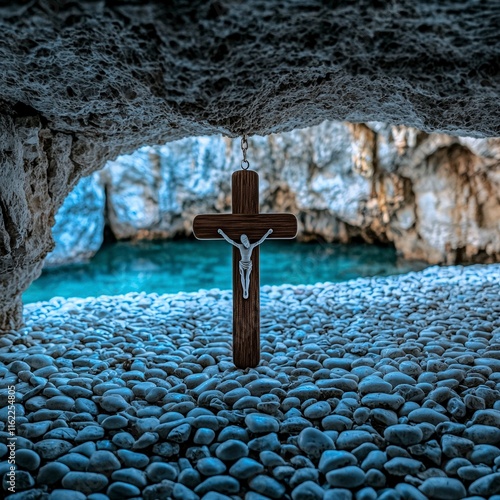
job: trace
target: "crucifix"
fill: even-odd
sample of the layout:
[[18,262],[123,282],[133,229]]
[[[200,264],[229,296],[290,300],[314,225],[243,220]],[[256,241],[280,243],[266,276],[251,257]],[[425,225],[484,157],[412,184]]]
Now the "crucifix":
[[248,169],[249,164],[246,158],[247,141],[245,135],[242,140],[243,159],[242,170],[232,173],[232,214],[205,214],[196,216],[193,222],[193,231],[196,238],[202,240],[224,239],[233,246],[233,361],[238,368],[256,367],[260,360],[260,304],[259,245],[268,239],[293,239],[297,232],[297,220],[295,215],[286,213],[264,214],[259,213],[259,178],[257,172]]

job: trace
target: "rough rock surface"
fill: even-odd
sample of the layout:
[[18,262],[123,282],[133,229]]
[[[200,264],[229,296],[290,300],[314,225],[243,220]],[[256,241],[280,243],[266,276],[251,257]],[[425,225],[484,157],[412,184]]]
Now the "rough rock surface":
[[54,247],[51,231],[56,213],[67,195],[75,186],[80,178],[90,173],[102,161],[102,153],[93,148],[91,142],[77,140],[70,134],[55,132],[47,128],[38,117],[21,117],[11,118],[0,114],[0,207],[0,330],[8,329],[20,323],[22,316],[21,294],[40,273],[45,257]]
[[278,500],[389,499],[497,499],[500,492],[500,265],[434,268],[398,277],[353,280],[347,283],[298,286],[262,287],[262,361],[256,369],[237,370],[231,359],[231,292],[214,289],[202,293],[169,295],[141,294],[83,299],[56,299],[26,306],[26,326],[0,337],[0,471],[3,477],[8,466],[6,387],[15,385],[17,493],[6,498],[73,499],[173,498],[177,500],[274,498]]
[[257,0],[247,2],[203,1],[187,2],[53,2],[38,0],[12,3],[0,5],[0,173],[1,204],[0,249],[0,330],[20,321],[20,293],[36,277],[48,252],[53,249],[50,231],[58,207],[80,178],[102,167],[105,161],[143,146],[200,134],[266,134],[317,124],[328,118],[357,122],[375,120],[418,127],[423,130],[481,137],[500,136],[498,58],[500,4],[469,0],[458,7],[454,1],[357,2],[332,8],[320,1],[304,2],[285,0],[278,4]]
[[104,187],[101,180],[101,173],[97,172],[80,180],[78,184],[68,196],[56,214],[54,227],[52,233],[55,244],[54,250],[48,254],[45,260],[45,266],[59,265],[64,263],[85,261],[94,255],[102,245],[104,233],[105,219],[105,202]]
[[500,136],[499,92],[500,88],[498,52],[500,12],[499,3],[468,0],[458,6],[454,0],[381,2],[366,0],[334,6],[319,0],[270,2],[260,0],[242,2],[210,1],[143,2],[136,0],[115,3],[77,2],[38,2],[11,2],[0,9],[0,67],[1,97],[7,106],[31,106],[47,120],[51,129],[96,137],[99,147],[112,144],[123,148],[199,134],[265,134],[316,124],[326,119],[341,119],[355,122],[373,120],[410,125],[426,131],[439,131],[463,135]]
[[[361,238],[369,242],[393,242],[404,258],[425,260],[432,263],[448,263],[498,260],[500,256],[500,140],[463,138],[439,134],[428,134],[413,128],[371,122],[367,125],[336,122],[324,122],[318,126],[265,137],[256,136],[249,138],[251,167],[259,172],[261,179],[261,211],[291,211],[299,217],[299,239],[306,240],[315,238],[346,242],[353,238]],[[160,147],[147,147],[106,164],[103,173],[107,196],[107,219],[113,234],[119,239],[144,239],[190,236],[192,219],[198,213],[230,210],[230,173],[238,167],[241,156],[239,141],[213,136],[175,141]],[[71,210],[60,217],[66,226],[66,232],[56,227],[56,233],[74,235]],[[87,209],[88,201],[81,195],[79,202],[82,213]],[[94,227],[100,238],[103,231],[102,224]],[[82,224],[76,219],[76,230]]]
[[20,319],[22,312],[20,294],[39,273],[45,256],[52,244],[51,231],[55,210],[61,205],[67,192],[67,186],[75,176],[75,164],[69,159],[72,143],[72,136],[64,134],[54,134],[44,128],[37,118],[19,118],[15,120],[0,115],[0,124],[2,148],[0,159],[2,180],[0,184],[0,206],[1,210],[0,227],[0,294],[2,298],[0,305],[0,328],[8,328],[15,325]]

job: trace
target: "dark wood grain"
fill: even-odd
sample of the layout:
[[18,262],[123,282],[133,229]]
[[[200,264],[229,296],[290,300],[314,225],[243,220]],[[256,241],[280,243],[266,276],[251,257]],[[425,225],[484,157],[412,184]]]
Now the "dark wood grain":
[[259,214],[259,177],[256,171],[249,170],[239,170],[232,173],[232,214]]
[[194,234],[197,239],[222,239],[222,236],[217,232],[220,227],[231,239],[239,242],[242,234],[246,234],[252,243],[260,239],[269,229],[273,229],[273,233],[267,239],[292,239],[296,236],[298,224],[295,215],[286,213],[277,213],[275,214],[254,214],[250,215],[236,214],[204,214],[196,216],[193,222],[193,230]]
[[[244,300],[239,269],[240,253],[238,249],[233,247],[233,361],[238,368],[256,367],[260,360],[260,292],[259,247],[255,248],[252,253],[252,271],[250,277],[249,298]],[[240,170],[233,173],[232,178],[232,203],[233,217],[243,214],[253,220],[259,214],[259,178],[257,172]],[[247,234],[251,242],[255,236]],[[256,238],[263,237],[267,229]],[[241,231],[237,237],[241,236]]]

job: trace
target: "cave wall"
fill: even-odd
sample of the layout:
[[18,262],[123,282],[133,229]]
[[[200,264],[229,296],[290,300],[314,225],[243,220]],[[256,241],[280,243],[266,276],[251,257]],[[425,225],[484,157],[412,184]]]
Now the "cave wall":
[[[285,133],[251,137],[249,153],[252,168],[260,173],[261,210],[294,212],[299,220],[298,240],[307,241],[319,238],[331,242],[348,242],[358,238],[370,242],[392,242],[403,257],[435,263],[492,262],[500,259],[500,139],[470,139],[438,134],[428,134],[413,128],[372,122],[368,124],[351,124],[344,122],[324,122],[317,126]],[[79,260],[96,251],[104,230],[104,212],[112,234],[118,239],[159,239],[191,236],[193,218],[197,213],[231,211],[230,177],[241,160],[240,141],[216,136],[185,139],[155,147],[146,147],[108,162],[98,176],[83,179],[60,210],[54,232],[57,243],[56,250],[46,258],[48,264]],[[82,226],[82,215],[90,222]],[[104,190],[107,196],[97,195]]]
[[18,324],[22,313],[21,293],[40,273],[45,255],[53,246],[51,232],[55,211],[63,202],[69,180],[74,171],[74,166],[69,157],[72,144],[72,137],[65,134],[55,134],[44,128],[37,117],[30,117],[13,119],[0,115],[0,140],[2,147],[0,154],[0,169],[1,173],[0,192],[0,281],[0,329],[7,329]]
[[59,2],[36,0],[28,2],[11,2],[0,4],[0,298],[0,329],[20,323],[20,293],[37,274],[47,253],[54,247],[49,233],[57,209],[79,179],[102,167],[106,161],[148,144],[160,144],[185,137],[220,134],[235,137],[245,133],[266,135],[319,124],[326,120],[346,120],[357,123],[375,120],[414,127],[427,132],[442,132],[479,138],[500,136],[500,64],[498,60],[500,3],[467,0],[458,7],[454,0],[379,2],[369,0],[347,3],[297,0],[229,2],[224,0],[194,1]]
[[0,322],[0,330],[6,330],[18,326],[22,321],[22,305],[21,294],[40,273],[46,256],[54,247],[52,232],[56,213],[63,203],[67,195],[76,185],[79,179],[105,164],[107,151],[95,148],[92,142],[75,139],[74,135],[50,130],[39,116],[20,116],[8,117],[0,114]]

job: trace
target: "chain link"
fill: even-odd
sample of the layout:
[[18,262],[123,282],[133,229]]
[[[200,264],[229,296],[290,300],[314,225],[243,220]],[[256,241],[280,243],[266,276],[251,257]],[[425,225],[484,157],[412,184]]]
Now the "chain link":
[[244,171],[248,169],[250,165],[248,160],[247,159],[248,142],[246,134],[245,136],[244,134],[241,140],[241,149],[243,154],[243,158],[241,162],[241,167]]

